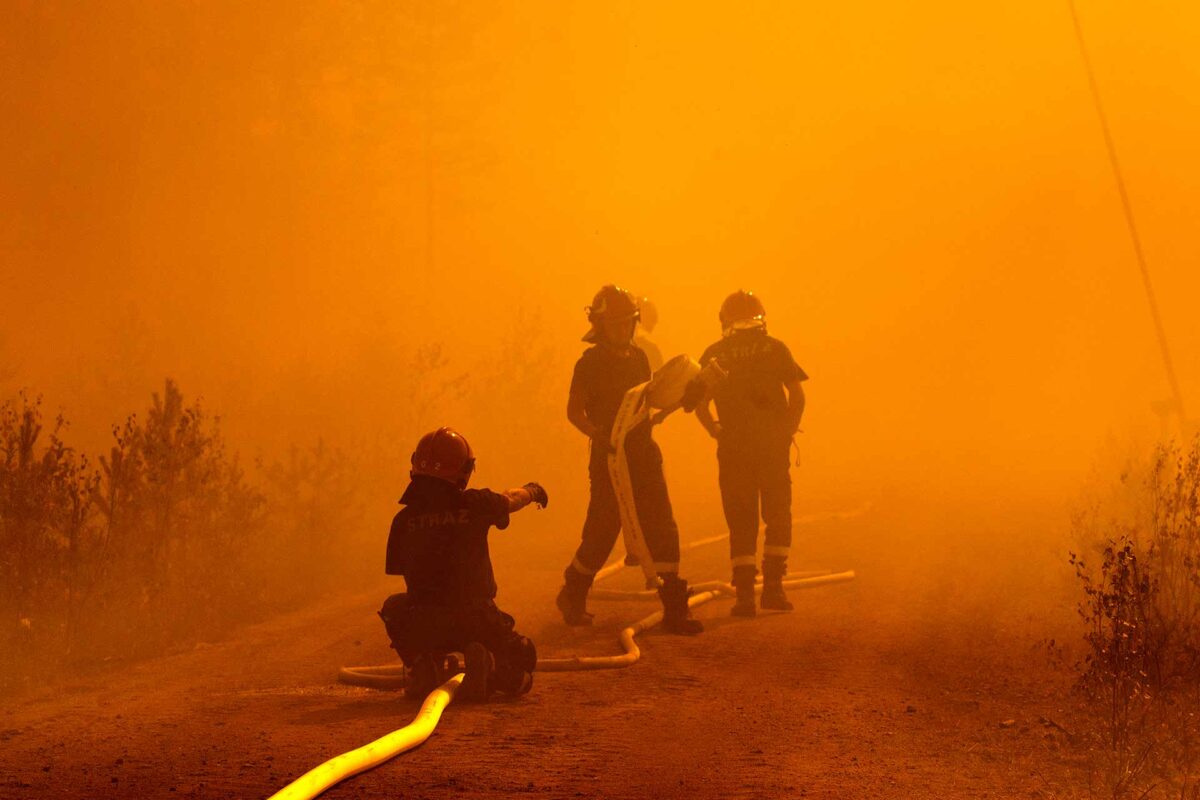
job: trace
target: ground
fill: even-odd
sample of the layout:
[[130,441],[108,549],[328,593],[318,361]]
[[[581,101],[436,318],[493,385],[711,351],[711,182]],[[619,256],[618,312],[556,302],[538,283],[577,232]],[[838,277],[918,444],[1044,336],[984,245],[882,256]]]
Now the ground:
[[[730,619],[727,602],[713,602],[697,611],[709,629],[699,638],[679,638],[653,630],[641,636],[643,659],[631,668],[606,672],[539,674],[532,694],[514,701],[450,706],[433,736],[423,746],[331,790],[326,797],[764,797],[1026,798],[1070,796],[1079,780],[1078,758],[1054,723],[1064,719],[1064,682],[1037,651],[1038,614],[1010,610],[980,618],[990,587],[1020,583],[1002,570],[952,580],[955,545],[985,563],[1000,550],[946,536],[947,561],[931,567],[920,584],[936,591],[913,591],[914,566],[929,560],[904,540],[929,544],[915,529],[899,537],[890,515],[875,510],[851,519],[816,521],[806,527],[812,544],[794,567],[856,568],[858,581],[796,592],[797,612]],[[192,651],[48,687],[10,702],[0,713],[0,798],[266,797],[313,766],[408,723],[418,706],[397,694],[343,686],[334,681],[338,665],[392,662],[375,612],[389,585],[381,585],[244,629],[224,641],[198,646]],[[593,629],[566,630],[551,611],[558,576],[552,571],[503,574],[501,601],[545,655],[616,653],[617,630],[655,608],[645,603],[592,603],[598,622]],[[695,579],[723,576],[721,544],[687,555],[684,565]],[[871,545],[886,529],[893,546],[886,553]],[[621,574],[610,585],[634,587],[636,575]]]

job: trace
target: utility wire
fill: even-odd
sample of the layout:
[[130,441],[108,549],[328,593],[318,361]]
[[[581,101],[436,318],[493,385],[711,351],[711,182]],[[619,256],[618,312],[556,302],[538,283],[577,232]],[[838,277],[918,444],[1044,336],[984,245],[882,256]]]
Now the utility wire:
[[1182,395],[1177,379],[1141,241],[1112,136],[1087,48],[1074,0],[1068,0],[1076,38],[1105,143],[1145,291],[1154,325],[1163,362],[1181,427],[1187,426]]

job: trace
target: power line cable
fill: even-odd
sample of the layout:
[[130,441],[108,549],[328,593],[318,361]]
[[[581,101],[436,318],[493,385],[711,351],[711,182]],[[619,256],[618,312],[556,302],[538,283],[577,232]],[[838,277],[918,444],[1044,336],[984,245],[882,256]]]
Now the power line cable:
[[1182,395],[1176,375],[1150,274],[1114,142],[1103,105],[1074,0],[1067,0],[1071,15],[1077,42],[1114,176],[1154,325],[1163,362],[1181,427],[1187,425]]

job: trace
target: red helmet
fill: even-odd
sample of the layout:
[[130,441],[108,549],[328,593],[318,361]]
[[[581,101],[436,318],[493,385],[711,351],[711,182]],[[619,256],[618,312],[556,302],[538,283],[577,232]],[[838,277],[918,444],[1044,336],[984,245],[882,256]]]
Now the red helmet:
[[449,427],[442,427],[422,437],[412,455],[410,477],[421,475],[437,478],[454,484],[461,489],[465,488],[475,467],[475,459],[471,447],[463,436]]
[[745,329],[765,327],[765,309],[760,299],[752,292],[738,290],[727,297],[722,304],[719,313],[719,318],[722,328],[726,332]]
[[591,342],[596,341],[598,324],[602,321],[609,320],[617,321],[638,319],[640,314],[637,301],[630,291],[611,284],[602,287],[595,296],[591,305],[585,307],[588,320],[594,327],[583,337],[584,341]]

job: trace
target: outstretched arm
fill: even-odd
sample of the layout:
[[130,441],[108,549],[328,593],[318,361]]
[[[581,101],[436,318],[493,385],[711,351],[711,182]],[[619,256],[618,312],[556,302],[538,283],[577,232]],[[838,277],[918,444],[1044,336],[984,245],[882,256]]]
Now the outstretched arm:
[[518,511],[531,503],[535,503],[540,507],[545,507],[548,503],[548,496],[545,490],[539,484],[532,482],[522,487],[507,490],[503,493],[508,501],[508,509],[510,513]]

